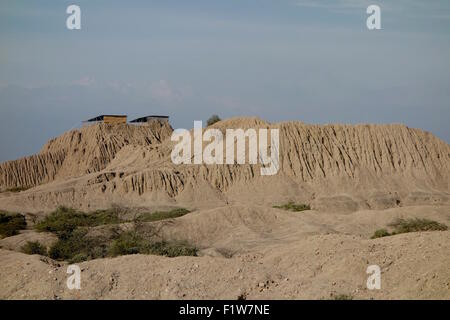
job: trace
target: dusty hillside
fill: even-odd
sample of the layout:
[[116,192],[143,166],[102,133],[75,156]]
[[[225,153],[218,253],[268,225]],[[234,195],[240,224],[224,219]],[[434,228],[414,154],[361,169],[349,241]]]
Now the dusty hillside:
[[141,126],[129,125],[117,125],[113,127],[103,124],[91,125],[70,131],[46,143],[38,154],[13,161],[9,161],[0,165],[0,189],[5,189],[19,187],[31,187],[49,182],[59,178],[64,179],[102,170],[115,156],[120,149],[127,145],[148,145],[159,143],[171,134],[172,128],[167,123],[155,122],[150,125]]
[[[198,257],[186,256],[171,258],[153,255],[127,255],[119,257],[95,259],[79,263],[82,271],[82,290],[73,292],[66,288],[66,263],[41,256],[21,254],[21,247],[28,241],[38,241],[50,248],[57,240],[54,234],[29,229],[0,240],[0,298],[97,299],[195,299],[199,298],[326,299],[341,295],[364,299],[429,299],[450,299],[449,249],[450,231],[413,232],[370,239],[376,230],[386,228],[397,218],[429,219],[450,227],[450,146],[429,133],[401,125],[312,125],[300,122],[268,123],[257,118],[236,118],[216,123],[213,127],[225,132],[226,128],[280,128],[280,171],[274,176],[260,176],[260,165],[174,165],[169,158],[174,144],[170,140],[171,128],[167,126],[148,127],[94,125],[69,132],[47,143],[37,155],[0,165],[0,187],[4,189],[14,186],[36,186],[26,191],[0,193],[0,209],[26,213],[29,220],[40,219],[58,206],[63,205],[88,211],[120,205],[135,213],[140,210],[149,212],[161,207],[183,206],[193,211],[183,216],[140,225],[141,229],[156,230],[163,241],[184,241],[198,248]],[[373,264],[380,265],[382,274],[382,289],[371,291],[366,288],[366,267]],[[272,206],[290,201],[311,204],[312,210],[292,213]],[[92,229],[98,234],[105,235],[109,227],[104,225]],[[120,228],[132,228],[132,223],[120,223]]]
[[[166,237],[176,237],[192,241],[202,249],[198,257],[182,257],[170,258],[152,255],[129,255],[113,258],[98,259],[79,263],[81,270],[81,290],[70,290],[66,288],[67,272],[67,263],[54,261],[48,258],[36,255],[30,256],[15,251],[0,249],[1,276],[0,299],[236,299],[241,296],[250,299],[330,299],[343,294],[359,299],[450,299],[450,231],[441,231],[410,233],[376,239],[369,239],[373,231],[398,217],[422,217],[450,223],[450,207],[427,206],[361,211],[350,214],[340,214],[311,211],[291,213],[277,209],[247,206],[232,206],[194,212],[167,222]],[[375,264],[381,267],[381,290],[368,290],[366,286],[366,267]],[[1,240],[0,245],[17,250],[18,243],[31,236],[24,234]]]
[[55,164],[33,167],[28,159],[5,163],[0,167],[3,181],[2,187],[17,185],[17,181],[28,181],[53,182],[13,196],[0,198],[0,207],[14,209],[20,204],[35,211],[51,209],[61,204],[85,209],[107,206],[113,203],[128,206],[179,203],[195,206],[199,203],[215,205],[233,202],[273,203],[278,201],[295,200],[312,203],[315,209],[326,209],[332,207],[338,210],[349,211],[372,208],[385,208],[410,204],[449,203],[450,162],[450,146],[430,133],[400,125],[312,125],[296,122],[269,124],[257,118],[236,118],[217,123],[213,126],[218,129],[233,128],[280,128],[280,170],[275,176],[260,176],[258,165],[174,165],[169,158],[174,143],[169,140],[170,128],[122,127],[94,126],[70,132],[48,143],[39,155],[29,158],[40,164],[47,164],[39,159],[44,155],[62,153],[62,161],[55,159]]

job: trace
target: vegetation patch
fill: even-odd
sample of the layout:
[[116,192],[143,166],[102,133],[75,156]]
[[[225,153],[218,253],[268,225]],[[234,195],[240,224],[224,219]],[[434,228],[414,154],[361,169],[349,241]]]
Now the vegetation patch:
[[426,219],[415,218],[407,219],[403,219],[399,218],[389,225],[394,230],[391,232],[389,232],[385,229],[381,229],[377,230],[371,238],[373,239],[388,236],[399,234],[412,232],[429,231],[443,231],[448,230],[448,227],[444,224],[432,220]]
[[446,225],[432,220],[415,218],[417,219],[398,219],[389,225],[394,228],[393,234],[398,234],[403,233],[423,231],[444,231],[448,229]]
[[0,212],[0,238],[2,238],[12,236],[18,234],[19,230],[27,229],[26,228],[26,223],[25,216],[20,214],[11,214],[3,212]]
[[190,212],[189,210],[182,208],[178,208],[168,211],[158,211],[151,213],[144,213],[138,216],[136,220],[143,222],[150,222],[162,220],[167,219],[176,218],[184,215]]
[[123,222],[119,217],[119,213],[117,209],[100,210],[89,213],[81,212],[70,208],[60,207],[59,208],[46,217],[34,226],[39,231],[44,231],[56,233],[62,233],[74,231],[77,227],[93,227],[101,225],[112,224]]
[[108,248],[108,240],[100,237],[92,237],[88,235],[88,229],[84,227],[83,228],[79,228],[70,232],[64,232],[59,234],[58,241],[51,246],[48,253],[49,257],[56,260],[65,260],[70,263],[74,263],[92,259],[101,258],[107,256]]
[[117,232],[113,237],[90,236],[88,232],[88,228],[83,227],[68,233],[61,234],[57,242],[49,249],[49,257],[56,260],[64,260],[73,263],[94,259],[141,253],[142,254],[148,254],[161,255],[169,257],[184,256],[196,256],[198,249],[184,242],[156,241],[152,239],[148,239],[136,231]]
[[129,231],[121,234],[112,244],[109,251],[109,256],[115,256],[131,254],[147,254],[160,255],[169,257],[186,256],[197,256],[198,249],[184,242],[166,241],[149,241],[134,231]]
[[293,202],[288,202],[288,203],[280,205],[276,205],[272,207],[275,208],[291,211],[296,212],[298,212],[307,210],[311,210],[311,209],[310,205],[306,204],[297,204]]
[[210,126],[217,122],[221,121],[221,118],[217,115],[215,114],[211,116],[207,121],[207,126]]
[[[52,232],[57,234],[61,232],[69,232],[74,230],[79,227],[93,227],[103,225],[125,223],[123,222],[132,222],[121,217],[122,210],[118,208],[114,208],[105,210],[98,210],[90,213],[86,213],[65,207],[60,207],[34,226],[39,231]],[[151,222],[183,216],[191,211],[183,208],[177,208],[169,211],[160,211],[149,213],[143,213],[138,215],[133,221],[146,222]]]
[[119,235],[119,237],[115,240],[113,242],[109,250],[109,254],[112,256],[126,255],[131,254],[137,254],[142,252],[144,245],[145,247],[145,242],[142,236],[140,236],[137,232],[133,231],[128,231],[130,232],[125,232]]
[[384,237],[392,235],[385,229],[379,229],[377,230],[376,230],[374,234],[371,238],[372,239]]
[[353,296],[352,296],[348,294],[336,294],[338,295],[334,295],[333,298],[335,300],[353,300]]
[[[139,253],[161,255],[170,257],[181,256],[195,256],[198,249],[184,242],[160,241],[157,233],[149,226],[143,228],[149,228],[154,232],[148,233],[137,230],[143,226],[142,222],[150,222],[179,217],[191,212],[187,209],[179,208],[168,211],[161,211],[140,214],[131,221],[122,217],[124,211],[119,208],[95,211],[90,213],[86,213],[65,207],[60,207],[35,225],[36,230],[55,233],[58,237],[58,241],[51,246],[48,252],[48,256],[53,259],[67,261],[71,263],[100,258]],[[135,228],[131,231],[121,231],[118,226],[112,226],[104,233],[90,232],[91,228],[103,225],[115,225],[124,222],[133,222]]]
[[2,191],[0,192],[7,192],[16,193],[20,192],[25,191],[31,188],[32,187],[11,187],[13,188],[9,188]]
[[27,241],[27,243],[21,247],[21,251],[26,254],[35,255],[33,254],[43,255],[47,255],[47,251],[46,247],[41,244],[40,242],[36,241]]

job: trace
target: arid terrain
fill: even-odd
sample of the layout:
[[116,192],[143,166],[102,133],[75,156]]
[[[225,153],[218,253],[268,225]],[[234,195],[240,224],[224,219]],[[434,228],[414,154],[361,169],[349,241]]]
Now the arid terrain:
[[[278,128],[280,132],[280,171],[274,176],[260,176],[260,165],[176,165],[171,162],[170,156],[174,143],[170,139],[172,129],[168,123],[155,122],[145,125],[115,125],[95,124],[70,131],[48,142],[36,155],[0,164],[0,210],[8,215],[18,213],[26,217],[26,227],[0,240],[0,299],[370,299],[450,299],[450,177],[450,145],[427,132],[398,124],[382,125],[314,125],[297,122],[268,123],[258,118],[233,118],[218,122],[212,126],[223,131],[228,128]],[[28,241],[37,241],[48,250],[62,239],[62,234],[42,224],[49,215],[62,206],[84,214],[114,208],[120,212],[120,219],[89,225],[88,235],[102,239],[103,251],[118,230],[144,230],[145,236],[157,229],[157,241],[185,243],[197,250],[195,255],[167,256],[137,251],[132,254],[95,254],[90,252],[77,262],[81,269],[81,290],[69,290],[66,285],[68,259],[21,252]],[[368,265],[378,265],[381,269],[381,290],[369,290],[366,286]],[[183,214],[162,219],[146,218],[138,221],[135,217],[148,212],[167,212],[177,208],[187,208]],[[414,226],[394,226],[397,221],[415,222]],[[376,231],[385,229],[385,235],[373,237]],[[295,204],[303,207],[295,211]]]

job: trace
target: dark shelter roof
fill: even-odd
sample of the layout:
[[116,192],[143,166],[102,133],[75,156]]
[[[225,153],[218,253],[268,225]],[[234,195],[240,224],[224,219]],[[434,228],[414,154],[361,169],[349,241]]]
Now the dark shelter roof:
[[99,115],[99,116],[86,120],[83,122],[88,122],[103,121],[104,119],[104,117],[119,117],[119,118],[123,117],[127,117],[127,115]]
[[148,115],[150,116],[141,117],[133,120],[129,122],[131,123],[144,122],[145,122],[149,120],[150,119],[168,119],[169,117],[170,116],[154,115]]

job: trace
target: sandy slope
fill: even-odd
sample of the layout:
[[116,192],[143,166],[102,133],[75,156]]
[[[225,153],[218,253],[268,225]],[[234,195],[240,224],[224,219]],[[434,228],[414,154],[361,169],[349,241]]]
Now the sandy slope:
[[[160,222],[163,238],[185,240],[201,248],[201,256],[172,258],[138,255],[82,262],[82,291],[70,291],[65,287],[66,265],[46,258],[19,253],[20,246],[28,240],[38,240],[49,246],[55,240],[54,236],[29,231],[0,241],[0,298],[96,298],[101,299],[140,298],[236,298],[241,295],[247,298],[330,298],[339,294],[349,294],[356,298],[427,298],[450,299],[450,231],[406,234],[371,240],[373,232],[400,217],[416,217],[432,219],[450,226],[450,146],[429,133],[399,125],[312,125],[296,122],[269,124],[257,118],[236,118],[214,124],[216,129],[260,127],[280,129],[280,172],[275,176],[259,176],[259,165],[190,166],[173,164],[169,159],[173,144],[169,138],[172,129],[166,126],[148,127],[122,126],[118,127],[92,126],[69,132],[49,142],[38,155],[0,165],[0,189],[27,185],[36,187],[19,193],[0,192],[0,209],[34,214],[41,217],[60,205],[90,210],[118,205],[151,209],[167,206],[181,206],[193,209],[192,213],[170,221]],[[366,267],[376,263],[382,268],[382,291],[366,290]],[[275,204],[291,201],[310,203],[313,210],[296,213],[271,208]]]
[[155,122],[148,126],[126,125],[117,125],[113,127],[103,124],[87,126],[67,132],[62,135],[47,142],[38,154],[0,164],[0,189],[5,189],[13,187],[31,187],[57,180],[62,180],[72,177],[82,176],[87,173],[100,171],[105,168],[123,147],[131,144],[145,146],[158,143],[170,136],[172,129],[167,122]]
[[[37,256],[29,256],[2,250],[0,254],[2,261],[1,271],[3,282],[0,294],[2,298],[131,298],[172,299],[187,298],[225,298],[234,299],[243,293],[248,298],[331,298],[333,294],[350,294],[356,298],[427,298],[450,299],[449,267],[449,232],[442,234],[426,233],[418,235],[403,235],[396,239],[365,241],[353,236],[313,236],[307,240],[261,254],[257,252],[236,255],[229,259],[217,257],[189,257],[171,258],[137,255],[81,263],[82,273],[82,287],[80,291],[72,292],[65,287],[66,269],[64,265],[60,267],[41,261]],[[382,269],[382,291],[370,291],[365,288],[366,275],[365,270],[369,264],[378,264]]]
[[[37,157],[18,160],[0,165],[0,187],[21,186],[27,183],[43,184],[24,192],[16,194],[0,194],[0,208],[33,212],[53,210],[59,204],[86,210],[108,206],[113,203],[125,206],[134,206],[138,203],[144,206],[175,204],[195,206],[212,207],[229,203],[264,203],[269,205],[275,202],[293,200],[312,203],[313,208],[322,210],[351,211],[362,209],[379,209],[402,205],[449,204],[450,158],[450,146],[429,133],[401,125],[312,125],[296,122],[269,124],[256,118],[237,118],[220,122],[214,125],[216,129],[259,127],[280,129],[280,171],[274,176],[261,176],[259,172],[260,165],[176,165],[171,162],[170,155],[174,143],[168,138],[172,128],[125,125],[113,128],[96,125],[67,133],[49,143]],[[41,157],[65,153],[64,159],[52,163]]]
[[[75,298],[116,299],[120,298],[135,299],[205,299],[209,298],[234,299],[243,294],[247,298],[328,299],[339,294],[348,294],[355,298],[396,299],[450,299],[450,231],[413,233],[371,240],[370,236],[376,228],[384,226],[397,217],[424,217],[450,224],[450,207],[426,206],[364,211],[342,214],[309,211],[296,213],[258,207],[233,206],[193,212],[170,223],[165,236],[191,240],[203,249],[200,257],[186,257],[170,258],[155,256],[135,255],[89,261],[79,264],[82,270],[82,290],[70,292],[65,285],[67,265],[54,262],[47,258],[32,256],[5,250],[0,251],[2,285],[0,289],[0,297],[10,299],[23,298],[68,299]],[[366,287],[366,267],[373,264],[380,265],[382,272],[382,289],[369,291]],[[11,242],[8,238],[1,240],[0,245]]]

